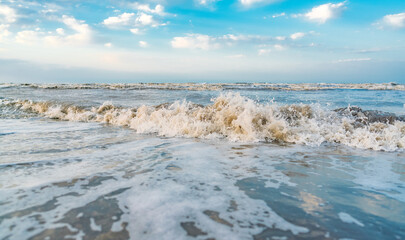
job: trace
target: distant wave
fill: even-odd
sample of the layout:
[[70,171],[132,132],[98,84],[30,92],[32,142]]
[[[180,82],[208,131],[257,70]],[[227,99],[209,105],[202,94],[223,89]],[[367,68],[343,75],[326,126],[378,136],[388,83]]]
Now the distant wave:
[[374,111],[364,111],[356,107],[338,109],[334,111],[326,110],[316,105],[291,105],[279,106],[275,104],[260,104],[250,99],[234,93],[228,93],[215,98],[211,105],[204,106],[185,101],[181,102],[167,103],[156,106],[142,106],[138,108],[122,108],[114,106],[107,102],[100,106],[87,109],[76,106],[60,104],[49,102],[36,102],[28,100],[16,100],[4,99],[0,100],[0,111],[18,111],[30,114],[36,114],[53,119],[70,121],[99,122],[128,127],[139,133],[153,133],[164,136],[176,136],[211,139],[215,138],[226,139],[230,141],[255,142],[264,141],[303,144],[316,146],[325,142],[332,143],[338,143],[357,148],[389,151],[404,150],[405,146],[405,117],[401,117],[391,114]]
[[174,90],[206,91],[230,90],[234,89],[253,90],[279,90],[302,91],[328,90],[337,89],[354,89],[377,90],[390,90],[405,91],[405,85],[393,83],[370,83],[348,84],[320,83],[310,83],[288,84],[266,83],[139,83],[117,84],[36,84],[32,83],[28,84],[13,84],[1,83],[0,88],[17,87],[24,87],[48,89],[110,89],[114,90],[127,89],[151,89]]

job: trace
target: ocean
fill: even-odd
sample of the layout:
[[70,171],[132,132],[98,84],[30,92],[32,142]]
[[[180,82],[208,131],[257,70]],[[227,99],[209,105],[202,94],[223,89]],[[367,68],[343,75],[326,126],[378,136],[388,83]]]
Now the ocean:
[[255,239],[405,239],[405,85],[392,83],[378,84],[312,84],[220,83],[48,84],[4,84],[0,85],[0,239]]

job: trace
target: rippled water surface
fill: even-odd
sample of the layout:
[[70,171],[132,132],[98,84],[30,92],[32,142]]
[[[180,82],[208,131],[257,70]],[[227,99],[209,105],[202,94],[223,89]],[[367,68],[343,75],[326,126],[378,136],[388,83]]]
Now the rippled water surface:
[[102,87],[87,89],[3,85],[0,94],[0,239],[345,239],[405,239],[405,144],[405,129],[402,117],[405,112],[405,90],[331,89],[296,91],[273,89],[186,89],[124,88],[114,89]]

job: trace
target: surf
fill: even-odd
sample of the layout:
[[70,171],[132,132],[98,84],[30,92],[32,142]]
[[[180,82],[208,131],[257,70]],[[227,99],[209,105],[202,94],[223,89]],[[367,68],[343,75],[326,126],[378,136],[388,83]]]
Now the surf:
[[377,111],[365,111],[359,108],[350,107],[337,109],[333,111],[325,109],[315,104],[310,105],[300,104],[279,105],[272,103],[259,103],[238,93],[229,92],[212,99],[212,103],[205,106],[191,102],[181,101],[161,104],[156,106],[148,105],[131,108],[115,106],[110,102],[106,102],[100,106],[86,108],[74,105],[44,101],[19,100],[5,99],[0,100],[0,108],[6,109],[63,121],[96,122],[131,128],[141,134],[156,134],[160,136],[211,139],[223,139],[233,142],[275,142],[318,146],[324,143],[341,144],[362,149],[370,149],[378,151],[402,151],[405,147],[405,117]]

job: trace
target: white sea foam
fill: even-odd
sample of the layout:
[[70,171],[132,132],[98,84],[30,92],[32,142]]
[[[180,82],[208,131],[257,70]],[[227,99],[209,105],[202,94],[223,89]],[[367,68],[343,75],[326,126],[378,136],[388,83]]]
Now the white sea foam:
[[[70,151],[57,154],[50,152],[46,162],[8,166],[0,169],[1,195],[0,213],[6,216],[0,224],[0,238],[25,239],[36,236],[45,230],[58,233],[57,228],[67,227],[73,233],[68,235],[79,239],[88,234],[103,234],[110,229],[108,222],[115,221],[110,231],[117,232],[126,229],[132,239],[191,239],[182,223],[191,223],[207,235],[200,235],[195,239],[206,239],[226,236],[230,239],[251,239],[269,229],[282,237],[293,238],[292,234],[305,237],[319,230],[301,220],[309,215],[297,213],[292,219],[289,212],[283,212],[285,202],[294,208],[298,207],[315,216],[323,212],[330,214],[335,204],[348,207],[339,210],[349,213],[365,226],[357,229],[373,233],[368,216],[379,217],[382,227],[396,228],[403,222],[400,211],[388,210],[383,206],[394,206],[390,209],[402,209],[402,203],[395,202],[388,190],[403,195],[404,189],[400,176],[401,162],[402,153],[389,153],[353,150],[349,148],[323,146],[316,149],[303,146],[281,146],[273,144],[242,144],[216,140],[212,141],[190,140],[179,138],[162,138],[139,135],[128,129],[114,127],[104,128],[95,124],[55,121],[39,119],[16,119],[21,124],[13,127],[12,120],[2,128],[17,134],[2,137],[0,152],[13,154],[15,159],[25,159],[27,155],[21,153],[22,145],[31,145],[30,149],[53,150],[70,148]],[[342,190],[346,197],[337,199],[335,191],[329,192],[331,183],[336,184],[349,187]],[[348,225],[340,222],[339,211],[333,213],[336,217],[333,231],[344,231]],[[374,174],[385,177],[383,185],[378,185],[365,179]],[[12,140],[18,151],[12,151],[2,144],[7,139]],[[98,198],[114,202],[113,206],[96,203]],[[343,214],[343,219],[355,228],[357,223]],[[347,209],[360,208],[359,216],[354,215]],[[65,130],[57,131],[66,124],[71,128],[74,134]],[[45,156],[30,152],[33,157],[43,161]],[[92,206],[103,207],[102,216]],[[18,131],[30,122],[35,122],[24,127],[35,131]],[[137,138],[125,142],[126,134]],[[94,143],[98,148],[86,147],[85,143]],[[85,152],[70,146],[85,146]],[[278,191],[288,191],[282,198],[278,195]],[[358,193],[356,186],[369,190]],[[109,193],[125,189],[115,196]],[[97,127],[91,132],[86,127]],[[337,159],[332,165],[329,158]],[[319,188],[319,182],[325,187]]]
[[94,231],[101,231],[102,229],[100,225],[97,225],[94,219],[95,218],[90,218],[90,228]]
[[189,102],[175,102],[171,104],[162,104],[158,106],[150,106],[144,105],[138,108],[123,108],[117,107],[107,102],[100,106],[87,109],[76,106],[57,104],[49,102],[36,102],[25,100],[0,100],[0,107],[10,107],[32,113],[36,113],[49,118],[69,121],[100,122],[120,126],[125,126],[133,129],[137,132],[145,134],[155,133],[159,135],[172,137],[177,136],[199,138],[225,138],[230,141],[251,142],[267,141],[293,143],[317,146],[323,143],[338,143],[358,148],[389,151],[403,150],[405,146],[405,122],[396,120],[388,121],[365,121],[364,116],[339,113],[323,109],[318,106],[304,105],[289,105],[281,106],[274,104],[260,104],[250,99],[234,93],[227,93],[216,98],[211,105],[205,106],[199,105]]
[[349,224],[353,223],[359,226],[364,227],[364,224],[362,223],[358,220],[354,218],[350,215],[349,214],[344,212],[340,212],[338,215],[341,220],[342,221],[346,223],[350,223]]
[[[1,226],[8,231],[0,231],[0,236],[6,236],[10,233],[17,239],[35,236],[45,229],[52,229],[60,227],[74,227],[60,221],[70,210],[82,207],[111,192],[120,189],[128,189],[120,195],[108,198],[117,200],[120,208],[126,212],[115,223],[114,230],[120,231],[124,222],[130,223],[127,229],[133,239],[190,239],[182,227],[182,222],[192,222],[205,233],[204,239],[217,236],[228,236],[232,239],[251,239],[253,235],[258,234],[267,228],[277,229],[290,232],[294,234],[306,233],[310,229],[288,222],[262,200],[249,198],[235,183],[239,180],[250,177],[267,176],[277,169],[269,167],[276,161],[254,162],[253,166],[261,166],[257,172],[246,171],[245,167],[253,167],[247,160],[252,158],[234,160],[227,158],[226,150],[230,150],[229,146],[222,146],[186,141],[182,139],[169,139],[151,138],[145,140],[113,145],[101,152],[83,155],[83,162],[70,161],[57,162],[53,165],[41,165],[15,169],[14,171],[3,171],[0,177],[0,182],[4,182],[2,200],[8,203],[7,207],[0,206],[4,214],[12,213],[14,209],[23,209],[42,205],[51,200],[57,198],[57,203],[54,208],[38,213],[47,223],[39,224],[30,214],[4,220]],[[89,226],[92,231],[104,231],[106,227],[88,212],[76,216],[84,219],[89,218]],[[88,183],[93,176],[108,176],[114,174],[114,179],[105,180],[89,188]],[[29,182],[41,176],[44,181],[33,185]],[[167,169],[169,165],[177,165],[180,170]],[[218,214],[218,218],[210,216],[206,211],[210,211]],[[31,226],[37,226],[31,233],[24,230]],[[16,201],[20,195],[27,195],[22,201]],[[69,186],[62,187],[61,181],[67,181]],[[125,176],[127,172],[136,174],[132,177]],[[9,230],[12,225],[17,226],[13,230]],[[83,174],[76,175],[81,169]],[[76,192],[76,195],[66,193]],[[79,228],[71,231],[78,232]],[[282,181],[288,182],[287,178]]]

